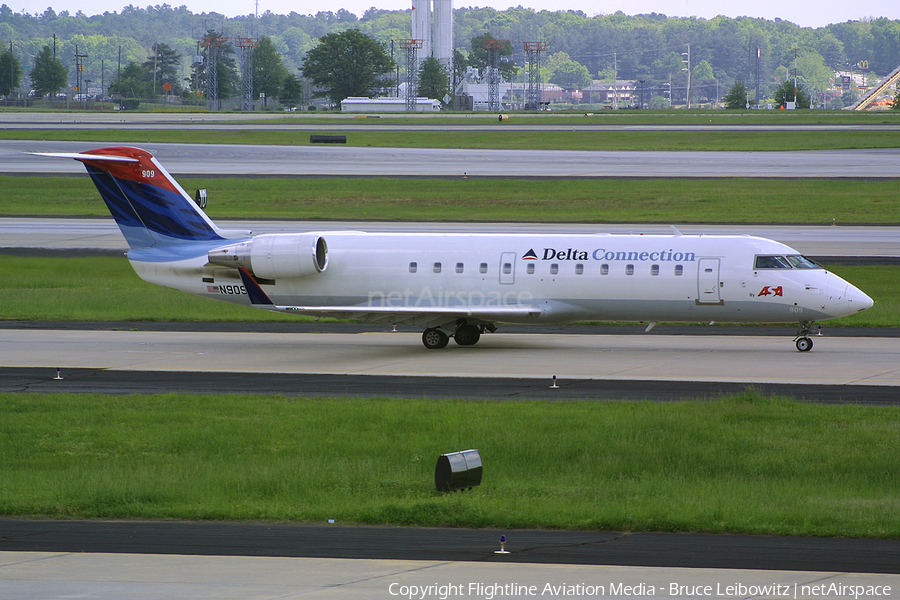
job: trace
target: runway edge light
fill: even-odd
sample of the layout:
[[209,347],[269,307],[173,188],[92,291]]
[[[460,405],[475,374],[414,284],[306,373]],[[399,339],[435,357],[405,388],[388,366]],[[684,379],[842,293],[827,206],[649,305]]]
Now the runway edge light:
[[505,550],[506,537],[505,535],[501,535],[500,540],[500,550],[495,551],[496,554],[508,554],[509,552]]

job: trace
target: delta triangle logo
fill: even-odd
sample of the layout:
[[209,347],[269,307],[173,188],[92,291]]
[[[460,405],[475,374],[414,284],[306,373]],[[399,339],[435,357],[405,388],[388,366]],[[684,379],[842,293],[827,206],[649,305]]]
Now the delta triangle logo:
[[537,256],[533,248],[527,251],[522,257],[523,260],[537,260]]

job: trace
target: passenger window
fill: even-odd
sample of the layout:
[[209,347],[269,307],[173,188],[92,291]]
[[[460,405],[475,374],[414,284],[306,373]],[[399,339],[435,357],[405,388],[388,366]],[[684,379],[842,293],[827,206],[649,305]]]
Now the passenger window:
[[579,275],[583,274],[584,269],[584,265],[582,264],[576,264],[575,269],[576,276],[577,275]]
[[554,275],[558,274],[559,266],[558,264],[551,264],[550,269],[550,273]]
[[416,273],[417,271],[417,262],[410,262],[409,265],[409,272],[412,273]]
[[528,263],[527,265],[527,269],[526,269],[528,274],[534,274],[535,271],[535,267],[534,263]]
[[456,273],[463,273],[464,271],[464,263],[460,262],[459,262],[457,263],[456,264]]
[[627,265],[626,266],[626,275],[630,276],[634,274],[634,266],[633,264],[629,264]]
[[503,263],[503,274],[509,274],[512,272],[512,268],[511,263]]
[[484,262],[480,264],[479,271],[482,275],[483,274],[487,273],[488,268],[488,264]]
[[660,271],[660,266],[655,264],[651,266],[651,275],[654,276],[658,276]]
[[674,272],[675,276],[682,276],[683,274],[683,265],[676,265],[675,268]]
[[609,265],[607,264],[602,264],[600,268],[600,271],[601,275],[608,275],[609,271]]
[[436,261],[433,265],[433,272],[436,273],[441,273],[441,263]]

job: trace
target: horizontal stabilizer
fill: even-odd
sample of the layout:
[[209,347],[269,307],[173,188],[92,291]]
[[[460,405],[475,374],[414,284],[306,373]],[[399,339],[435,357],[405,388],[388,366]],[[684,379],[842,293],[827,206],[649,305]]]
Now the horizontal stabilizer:
[[109,155],[102,155],[82,153],[55,153],[29,152],[28,154],[39,156],[55,158],[64,158],[80,160],[108,161],[123,162],[139,162],[138,158],[125,156]]

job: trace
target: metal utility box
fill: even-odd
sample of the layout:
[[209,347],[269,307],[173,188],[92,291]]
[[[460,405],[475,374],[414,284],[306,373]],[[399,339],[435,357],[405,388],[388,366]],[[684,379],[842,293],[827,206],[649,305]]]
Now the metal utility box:
[[468,450],[440,455],[435,470],[435,484],[438,491],[450,492],[473,487],[480,485],[482,477],[482,460],[477,449]]

